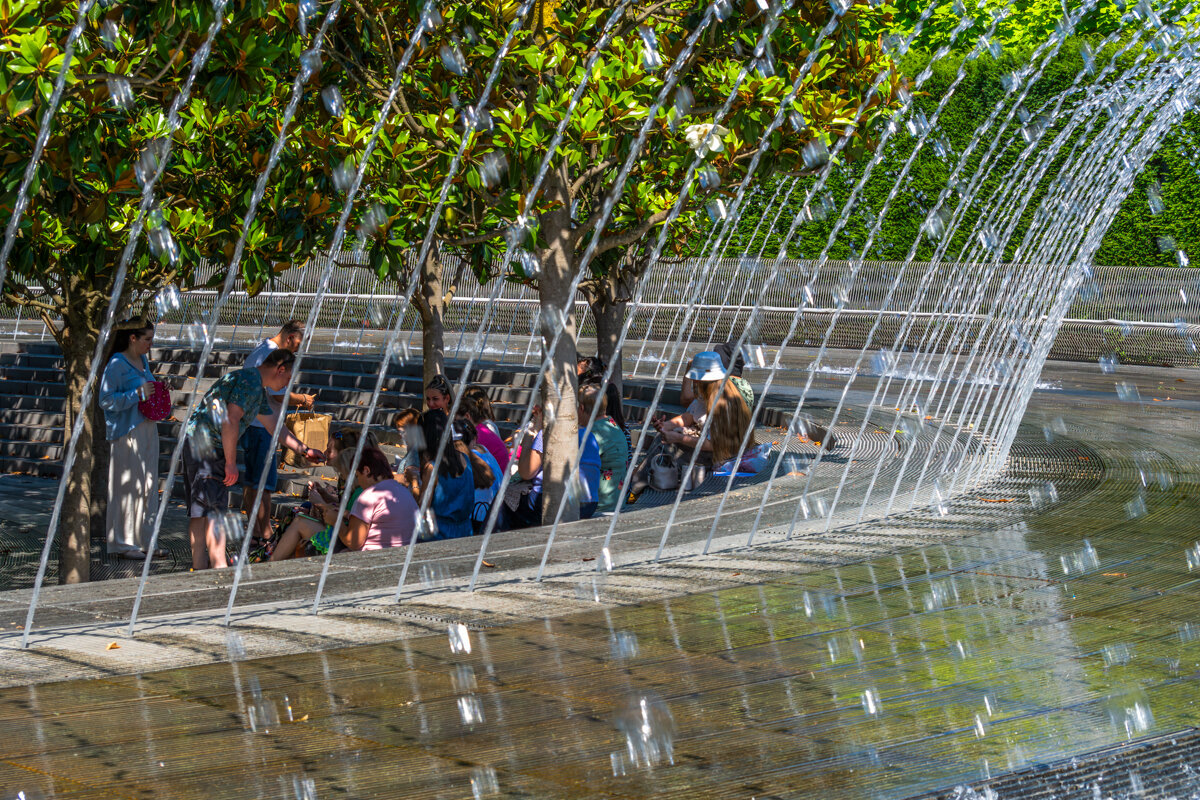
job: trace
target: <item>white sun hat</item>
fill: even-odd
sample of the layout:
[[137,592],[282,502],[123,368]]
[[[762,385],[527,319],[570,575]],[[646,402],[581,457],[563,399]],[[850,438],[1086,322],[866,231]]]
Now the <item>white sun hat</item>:
[[691,367],[685,375],[688,379],[700,381],[712,381],[722,379],[727,372],[719,354],[714,351],[705,351],[699,353],[693,358]]

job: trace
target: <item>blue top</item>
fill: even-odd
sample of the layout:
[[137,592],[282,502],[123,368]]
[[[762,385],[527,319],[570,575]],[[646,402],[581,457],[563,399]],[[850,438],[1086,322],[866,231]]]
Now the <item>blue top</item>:
[[[600,495],[601,459],[599,446],[594,435],[581,429],[578,433],[580,454],[579,469],[583,484],[587,491],[588,496],[578,498],[581,505],[591,502],[597,502]],[[536,501],[542,490],[542,473],[540,469],[532,479],[531,500]],[[533,444],[533,450],[540,454],[544,453],[543,433],[539,431]]]
[[114,441],[128,434],[147,418],[138,409],[139,398],[137,389],[147,382],[155,380],[146,357],[142,356],[142,368],[137,368],[122,352],[113,356],[106,365],[101,381],[99,403],[104,412],[107,441]]
[[468,458],[464,472],[456,478],[449,478],[444,474],[438,474],[433,496],[432,505],[438,528],[436,539],[449,539],[473,535],[472,516],[475,500],[474,478],[470,463]]

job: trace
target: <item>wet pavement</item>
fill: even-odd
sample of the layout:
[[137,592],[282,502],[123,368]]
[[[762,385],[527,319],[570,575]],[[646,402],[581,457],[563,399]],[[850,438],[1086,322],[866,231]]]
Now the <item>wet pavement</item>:
[[[388,643],[240,661],[240,633],[229,640],[230,663],[0,690],[0,796],[50,797],[629,797],[740,797],[902,798],[959,785],[981,792],[999,776],[1157,736],[1166,752],[1174,747],[1171,735],[1197,726],[1200,667],[1200,514],[1197,410],[1189,398],[1121,405],[1089,377],[1063,376],[1068,391],[1037,395],[1007,477],[950,505],[945,515],[928,512],[714,557],[732,583],[745,571],[751,583],[641,602],[620,597],[619,570],[604,580],[566,579],[544,590],[573,592],[595,609],[501,626],[444,624],[439,632]],[[754,572],[757,566],[870,534],[896,537],[893,552],[881,552],[878,538],[854,563]],[[1117,749],[1078,797],[1158,797],[1140,786],[1138,759],[1123,762]],[[1056,483],[1057,501],[1027,494],[1047,478]],[[1041,426],[1058,429],[1056,446],[1045,445]],[[922,529],[931,535],[918,547],[903,543]]]

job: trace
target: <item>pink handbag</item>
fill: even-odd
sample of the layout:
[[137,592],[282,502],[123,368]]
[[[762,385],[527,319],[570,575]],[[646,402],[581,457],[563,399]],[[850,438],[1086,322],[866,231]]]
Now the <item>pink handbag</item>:
[[161,381],[154,381],[153,390],[148,398],[138,403],[138,408],[142,415],[152,421],[164,421],[170,416],[172,407],[170,392],[165,383]]

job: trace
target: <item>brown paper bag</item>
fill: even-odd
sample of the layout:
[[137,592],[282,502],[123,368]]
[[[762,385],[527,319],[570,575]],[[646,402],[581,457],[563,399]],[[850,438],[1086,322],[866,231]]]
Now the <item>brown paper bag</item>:
[[[325,451],[328,446],[332,416],[310,412],[294,412],[287,415],[285,424],[295,437],[311,448]],[[303,455],[285,447],[282,459],[284,465],[296,467],[306,467],[310,465]]]

